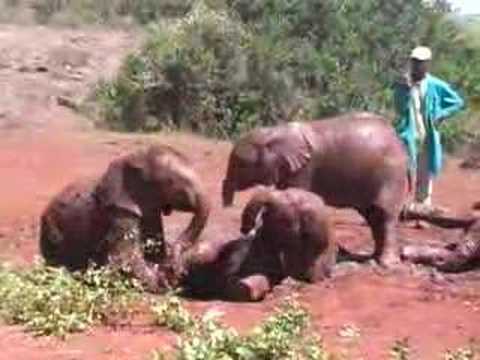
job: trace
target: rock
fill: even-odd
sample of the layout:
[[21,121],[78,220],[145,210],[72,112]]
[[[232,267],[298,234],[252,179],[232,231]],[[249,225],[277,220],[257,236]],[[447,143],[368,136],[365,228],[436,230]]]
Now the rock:
[[57,104],[61,106],[69,108],[73,110],[78,110],[79,106],[77,102],[72,98],[64,96],[57,96]]
[[43,65],[39,65],[41,66],[37,66],[35,69],[35,72],[49,72],[49,68]]
[[49,68],[47,66],[43,65],[38,65],[33,67],[28,65],[22,65],[18,67],[17,70],[22,73],[44,73],[49,72]]

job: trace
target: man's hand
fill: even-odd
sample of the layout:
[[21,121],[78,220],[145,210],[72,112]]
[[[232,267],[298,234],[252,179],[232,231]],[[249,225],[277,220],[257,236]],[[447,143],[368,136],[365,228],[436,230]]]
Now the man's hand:
[[402,73],[397,79],[396,81],[397,85],[408,87],[410,87],[412,86],[411,79],[410,75],[407,73]]

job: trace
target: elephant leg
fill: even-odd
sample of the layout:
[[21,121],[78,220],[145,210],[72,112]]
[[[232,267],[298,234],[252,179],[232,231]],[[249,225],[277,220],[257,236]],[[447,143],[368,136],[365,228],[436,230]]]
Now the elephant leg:
[[325,252],[319,255],[312,259],[307,260],[306,264],[309,264],[304,272],[304,276],[305,280],[314,283],[331,277],[336,261],[337,249],[335,245],[332,249],[326,249]]
[[52,266],[57,266],[62,265],[63,261],[61,260],[60,247],[64,241],[64,237],[62,233],[53,220],[48,216],[42,216],[41,220],[40,231],[40,251],[47,265]]
[[272,284],[270,279],[265,274],[254,274],[241,278],[231,278],[227,280],[224,289],[224,294],[226,298],[232,301],[237,301],[241,302],[246,301],[262,301],[268,293],[272,290]]
[[155,292],[162,290],[162,286],[167,287],[169,285],[167,280],[154,264],[149,263],[145,260],[141,243],[141,228],[140,219],[128,214],[116,214],[112,219],[111,226],[107,233],[105,240],[108,251],[108,262],[115,268],[132,275],[142,283],[148,291]]
[[360,214],[365,218],[370,227],[375,244],[373,256],[376,259],[378,263],[386,267],[397,265],[400,261],[400,259],[397,247],[396,231],[397,221],[396,217],[390,215],[382,208],[376,206],[372,206],[364,210],[359,210]]
[[47,215],[42,217],[40,228],[40,251],[44,259],[47,266],[62,266],[71,271],[81,270],[87,268],[90,260],[87,249],[83,248],[79,248],[75,239],[76,234],[67,234],[61,229],[53,218]]

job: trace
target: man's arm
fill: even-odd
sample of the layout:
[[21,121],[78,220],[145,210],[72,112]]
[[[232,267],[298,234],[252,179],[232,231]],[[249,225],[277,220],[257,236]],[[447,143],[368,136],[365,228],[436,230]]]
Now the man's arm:
[[464,101],[458,94],[458,93],[453,90],[449,84],[442,82],[439,93],[440,97],[440,107],[441,109],[435,121],[441,122],[450,117],[459,111],[465,106]]

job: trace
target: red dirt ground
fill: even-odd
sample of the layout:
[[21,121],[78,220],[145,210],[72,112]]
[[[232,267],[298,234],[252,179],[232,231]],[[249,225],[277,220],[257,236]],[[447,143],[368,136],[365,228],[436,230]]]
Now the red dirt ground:
[[[201,139],[187,134],[122,135],[84,129],[77,126],[84,120],[67,110],[49,102],[35,99],[30,102],[10,103],[4,123],[10,126],[0,127],[0,255],[2,260],[28,266],[38,253],[37,244],[38,215],[51,196],[76,177],[100,172],[111,159],[119,154],[154,141],[169,143],[190,156],[202,176],[215,203],[215,208],[203,238],[208,240],[222,236],[234,236],[238,230],[239,213],[249,193],[240,196],[235,207],[225,211],[220,208],[220,182],[225,166],[230,144]],[[400,271],[384,273],[374,266],[351,266],[341,265],[335,277],[323,283],[302,288],[299,292],[299,298],[311,311],[316,329],[325,339],[328,346],[352,359],[386,359],[393,341],[408,337],[417,359],[439,359],[444,350],[465,346],[470,338],[480,338],[480,320],[479,275],[474,273],[457,276],[443,277],[428,271],[406,268]],[[175,344],[175,336],[152,325],[147,316],[137,316],[130,324],[120,327],[97,327],[84,334],[74,335],[64,342],[53,339],[34,339],[17,327],[0,326],[0,359],[145,359],[151,350],[158,348],[167,349]],[[438,202],[457,211],[466,211],[480,193],[480,173],[458,169],[458,160],[450,160],[445,172],[437,184],[435,197]],[[284,294],[280,292],[260,304],[235,304],[219,301],[190,301],[189,306],[197,312],[213,308],[225,312],[226,322],[246,331],[270,313]],[[369,231],[354,212],[336,210],[335,214],[337,237],[340,242],[353,249],[370,249],[371,243]],[[433,229],[417,230],[402,226],[400,232],[402,240],[419,242],[431,240],[443,241],[448,233]],[[28,86],[5,75],[0,65],[0,85],[5,88],[25,90]],[[185,222],[185,217],[174,216],[166,219],[167,231],[171,234],[178,232]],[[358,328],[358,339],[352,339],[340,335],[339,331],[347,325]],[[0,36],[10,34],[8,29],[0,29]]]

